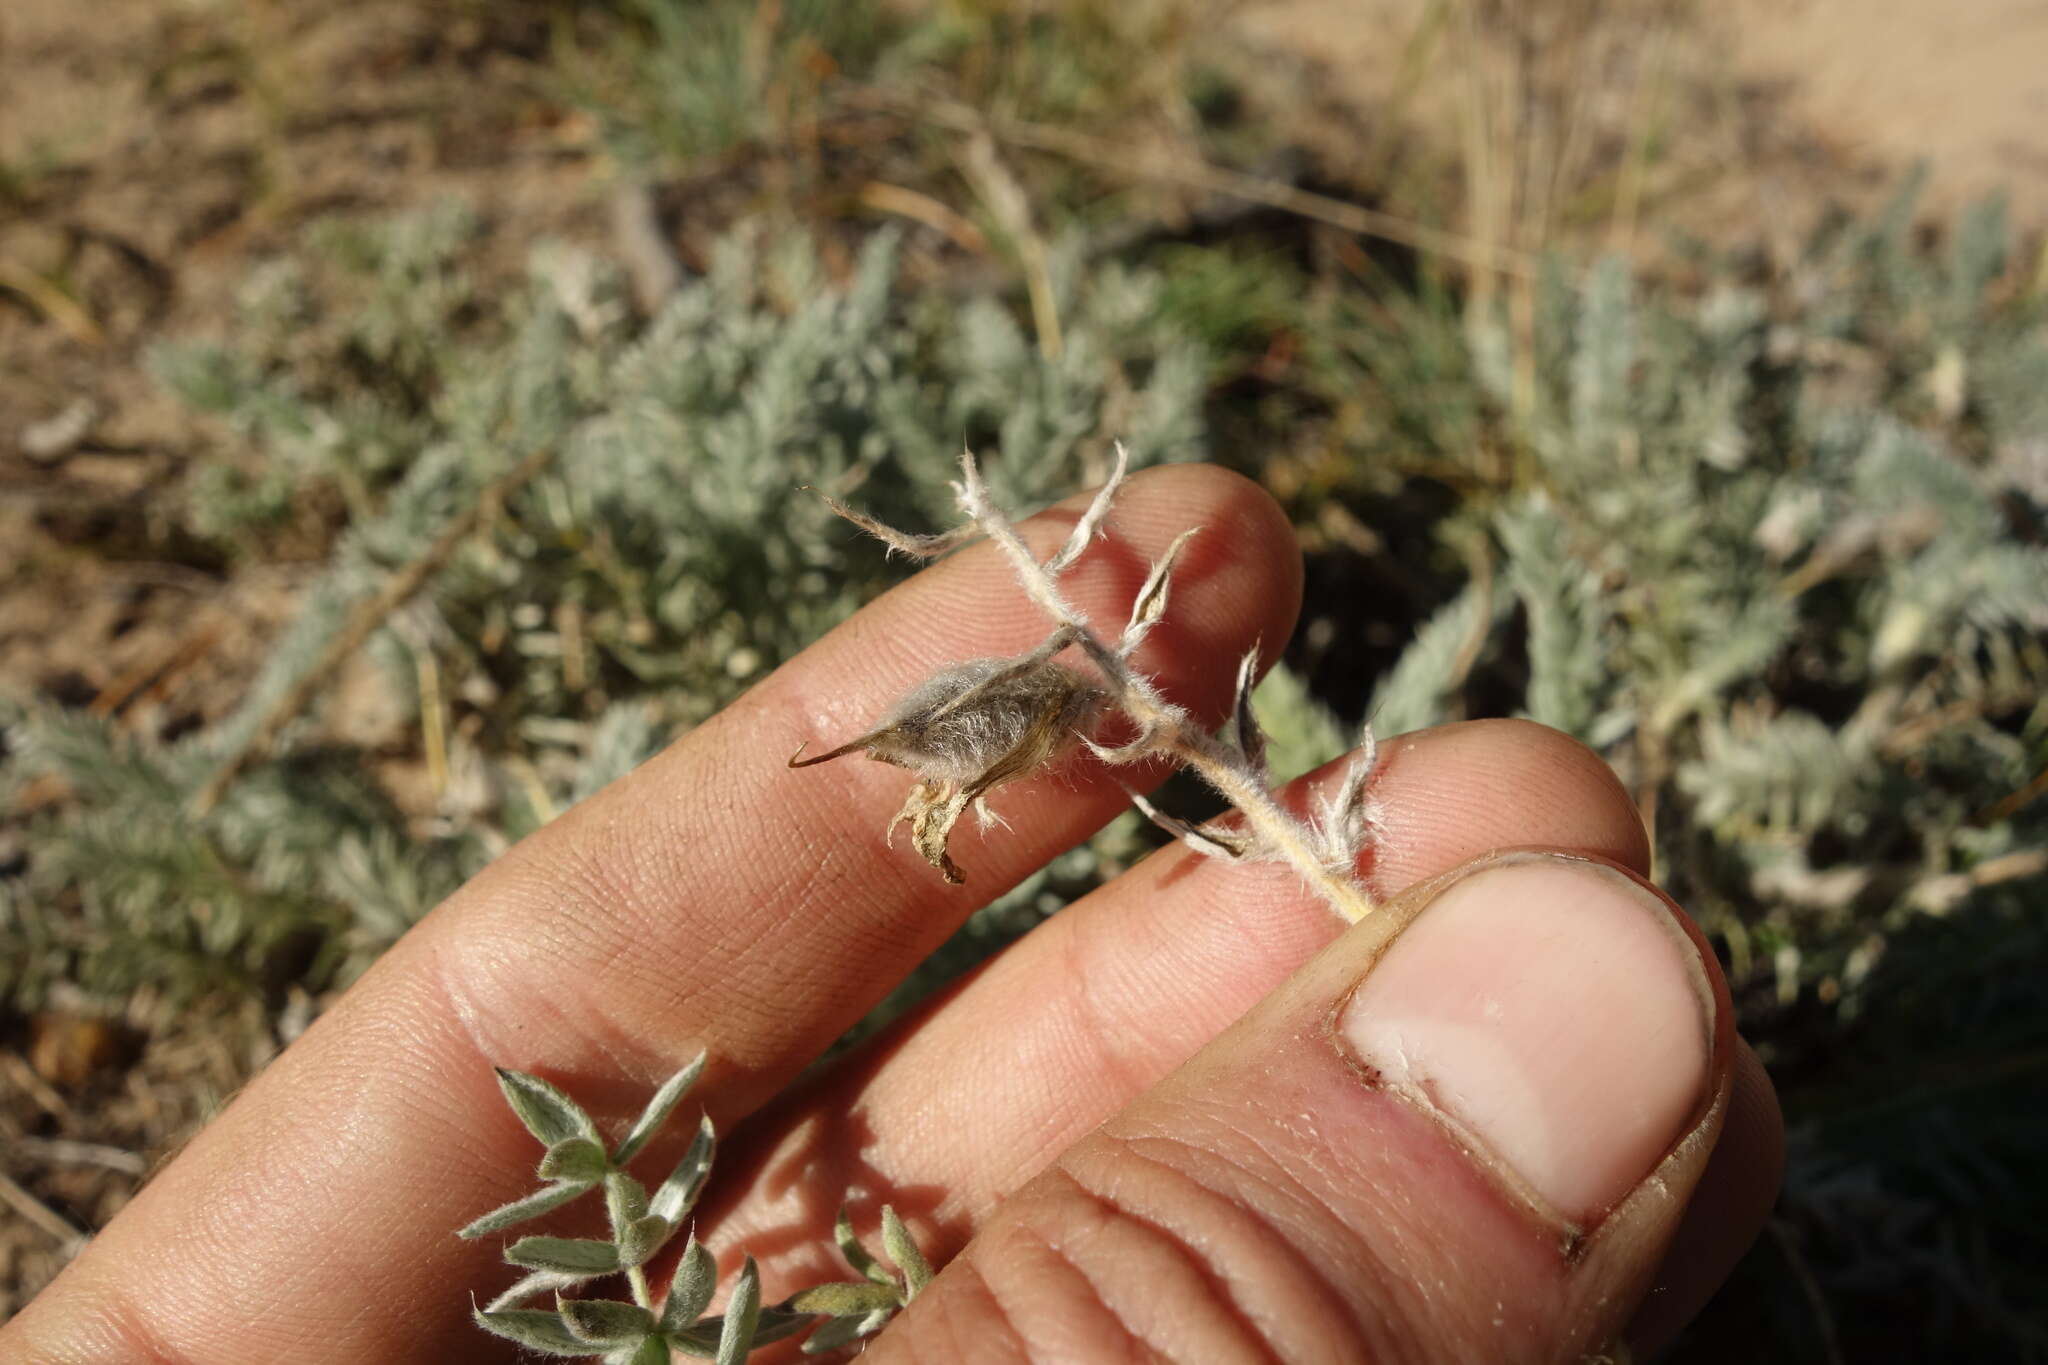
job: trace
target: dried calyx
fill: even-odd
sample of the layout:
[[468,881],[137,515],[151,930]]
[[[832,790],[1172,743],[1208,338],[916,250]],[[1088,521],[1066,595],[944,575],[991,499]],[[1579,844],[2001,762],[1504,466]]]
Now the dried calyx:
[[1078,673],[1052,659],[1074,639],[1064,627],[1033,652],[1014,659],[978,658],[948,666],[901,698],[874,729],[826,753],[805,759],[800,748],[788,766],[805,767],[856,752],[909,770],[920,778],[889,827],[891,837],[898,823],[910,824],[914,846],[950,884],[965,881],[946,849],[953,825],[971,804],[984,828],[999,821],[983,800],[993,789],[1034,772],[1068,750],[1097,712],[1106,695]]
[[[1130,662],[1140,643],[1166,612],[1174,563],[1194,532],[1183,532],[1154,563],[1115,646],[1108,645],[1061,593],[1058,580],[1101,533],[1127,468],[1121,445],[1115,470],[1058,551],[1041,562],[990,497],[972,454],[964,454],[955,491],[968,524],[950,533],[921,536],[897,531],[827,497],[831,509],[909,558],[928,559],[956,547],[976,532],[988,537],[1009,561],[1022,590],[1055,623],[1051,635],[1033,652],[1011,659],[974,659],[948,666],[907,694],[871,730],[815,758],[791,757],[790,767],[803,767],[856,752],[913,771],[919,780],[889,827],[908,822],[917,850],[952,884],[965,880],[946,847],[959,815],[972,805],[984,826],[999,822],[983,802],[988,792],[1050,764],[1077,740],[1103,761],[1117,766],[1159,756],[1196,771],[1240,813],[1244,828],[1226,831],[1165,817],[1133,792],[1138,808],[1195,850],[1215,856],[1288,862],[1347,920],[1360,919],[1375,906],[1356,878],[1356,861],[1375,833],[1376,812],[1367,788],[1375,754],[1370,728],[1336,790],[1316,801],[1306,819],[1290,814],[1275,798],[1250,694],[1258,663],[1255,650],[1239,666],[1235,704],[1223,734],[1211,735]],[[1107,748],[1086,733],[1100,713],[1114,709],[1136,727],[1135,739]],[[1087,678],[1054,660],[1070,646],[1083,654],[1096,676]]]

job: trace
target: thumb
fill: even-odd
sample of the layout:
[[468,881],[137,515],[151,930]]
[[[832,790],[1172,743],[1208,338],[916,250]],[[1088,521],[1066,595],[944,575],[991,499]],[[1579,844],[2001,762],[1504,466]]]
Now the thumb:
[[1626,871],[1590,859],[1538,852],[1499,853],[1415,888],[1350,930],[1192,1060],[1073,1148],[1011,1199],[871,1349],[870,1361],[1115,1361],[1576,1360],[1617,1346],[1703,1173],[1727,1115],[1737,1047],[1726,986],[1700,934],[1661,893]]

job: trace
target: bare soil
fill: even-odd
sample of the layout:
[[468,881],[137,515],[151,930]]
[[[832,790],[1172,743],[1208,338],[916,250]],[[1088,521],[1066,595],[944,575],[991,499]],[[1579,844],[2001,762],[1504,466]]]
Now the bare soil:
[[[144,359],[154,341],[219,328],[239,278],[319,215],[387,213],[452,193],[469,199],[507,255],[542,232],[592,242],[606,230],[595,138],[545,85],[548,27],[540,6],[460,0],[272,0],[9,0],[0,12],[0,684],[95,707],[139,735],[170,734],[220,715],[291,606],[302,573],[289,563],[243,566],[171,536],[157,510],[193,459],[229,438],[186,413],[149,378]],[[1643,0],[1537,5],[1492,30],[1433,0],[1252,0],[1232,20],[1244,40],[1308,66],[1319,95],[1352,115],[1317,127],[1315,101],[1302,99],[1302,139],[1362,183],[1433,177],[1464,198],[1467,231],[1523,246],[1600,233],[1627,245],[1640,229],[1790,233],[1823,201],[1879,193],[1907,162],[1931,158],[1936,209],[2006,186],[2022,224],[2048,225],[2048,5],[2032,0],[1740,0],[1712,9]],[[0,1320],[49,1279],[87,1233],[288,1037],[313,1002],[173,1022],[147,997],[116,1021],[57,1006],[33,1019],[0,1019]],[[18,829],[0,821],[0,877],[21,858]],[[1562,171],[1540,185],[1531,165]]]
[[[1922,208],[1943,215],[1992,193],[2004,193],[2021,228],[2048,227],[2048,4],[2033,0],[1762,0],[1457,0],[1248,0],[1234,20],[1245,41],[1306,61],[1328,93],[1353,107],[1376,142],[1409,140],[1421,129],[1464,140],[1451,150],[1470,161],[1475,126],[1499,136],[1503,104],[1518,133],[1494,158],[1493,177],[1562,170],[1580,180],[1557,216],[1562,226],[1600,222],[1622,196],[1600,182],[1638,157],[1634,211],[1654,225],[1724,239],[1796,235],[1829,203],[1863,204],[1892,190],[1907,168],[1924,162],[1930,174]],[[1466,196],[1467,226],[1485,232],[1484,194]]]
[[2033,0],[1735,0],[1723,9],[1719,25],[1741,79],[1770,88],[1778,96],[1783,118],[1846,163],[1888,168],[1925,161],[1930,169],[1929,206],[1948,210],[1993,193],[2006,193],[2018,221],[2034,227],[2048,221],[2048,4]]

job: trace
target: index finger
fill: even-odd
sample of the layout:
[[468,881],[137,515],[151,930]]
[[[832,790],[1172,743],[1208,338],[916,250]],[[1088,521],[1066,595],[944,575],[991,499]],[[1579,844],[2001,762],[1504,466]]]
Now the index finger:
[[[862,1014],[976,905],[1096,828],[1124,804],[1113,778],[1091,768],[1018,786],[1002,805],[1012,830],[987,841],[962,834],[955,850],[973,885],[949,887],[909,851],[884,847],[883,827],[908,782],[902,771],[860,762],[790,773],[783,761],[799,740],[856,734],[895,696],[949,660],[1027,650],[1048,630],[983,546],[923,573],[863,611],[690,737],[520,844],[421,923],[265,1073],[0,1336],[36,1362],[348,1360],[421,1361],[487,1355],[467,1316],[466,1290],[504,1283],[494,1246],[457,1242],[453,1229],[527,1188],[536,1151],[495,1092],[493,1064],[546,1074],[603,1114],[624,1112],[699,1046],[709,1049],[708,1105],[721,1128],[755,1108]],[[1137,477],[1120,500],[1109,535],[1064,580],[1092,618],[1120,622],[1151,561],[1184,528],[1205,526],[1176,569],[1174,608],[1139,657],[1175,699],[1214,719],[1228,706],[1233,660],[1257,640],[1285,640],[1299,599],[1299,562],[1285,518],[1252,484],[1214,468],[1180,467]],[[1080,512],[1072,503],[1026,526],[1034,548],[1050,549]]]

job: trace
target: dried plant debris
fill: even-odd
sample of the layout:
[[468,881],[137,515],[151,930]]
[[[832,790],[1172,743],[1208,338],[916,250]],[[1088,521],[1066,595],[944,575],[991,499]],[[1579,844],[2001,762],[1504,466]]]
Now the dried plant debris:
[[909,823],[915,848],[951,884],[966,880],[946,850],[951,829],[970,804],[985,828],[1000,822],[983,800],[995,788],[1033,773],[1067,751],[1098,709],[1104,695],[1074,670],[1052,661],[1073,639],[1064,628],[1031,653],[1014,659],[974,659],[948,666],[903,697],[873,730],[824,754],[805,760],[800,751],[788,761],[791,767],[809,766],[856,752],[912,771],[920,778],[887,830],[892,839],[896,824]]
[[[1198,527],[1181,533],[1152,566],[1113,648],[1060,593],[1058,579],[1103,535],[1129,465],[1120,446],[1116,468],[1058,551],[1042,562],[1031,553],[992,498],[972,453],[963,454],[955,498],[968,523],[954,533],[907,535],[828,498],[833,510],[906,557],[932,558],[978,533],[989,538],[1007,558],[1026,596],[1053,621],[1053,632],[1036,650],[1014,659],[974,659],[949,666],[913,689],[869,732],[815,758],[791,757],[790,767],[803,767],[856,752],[912,770],[920,778],[889,827],[908,822],[918,851],[952,884],[965,880],[947,849],[951,829],[971,804],[987,826],[994,819],[982,800],[991,789],[1039,771],[1077,741],[1106,764],[1126,764],[1159,756],[1198,772],[1241,813],[1244,829],[1225,832],[1166,817],[1133,792],[1138,809],[1191,847],[1208,854],[1289,862],[1345,919],[1356,920],[1374,908],[1354,870],[1378,823],[1368,788],[1374,752],[1370,731],[1335,793],[1319,801],[1311,819],[1295,818],[1273,796],[1264,740],[1249,695],[1259,667],[1256,648],[1239,664],[1235,702],[1222,736],[1208,734],[1132,663],[1136,648],[1168,610],[1173,567]],[[1095,721],[1113,710],[1135,727],[1135,737],[1113,747],[1098,742],[1090,732]],[[1071,646],[1095,669],[1093,681],[1053,660]]]

